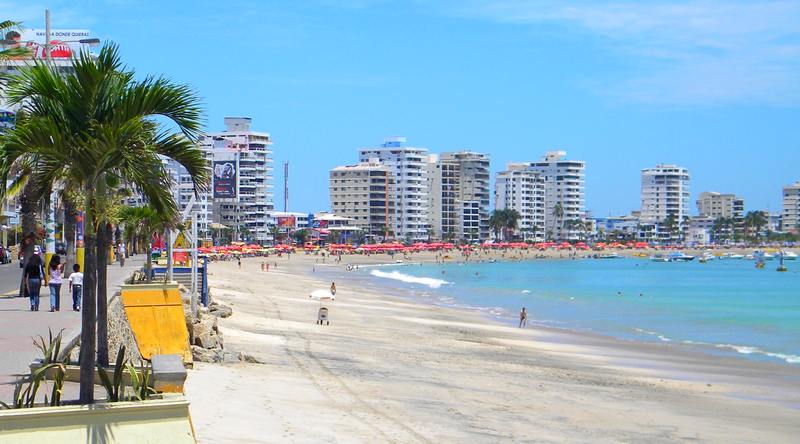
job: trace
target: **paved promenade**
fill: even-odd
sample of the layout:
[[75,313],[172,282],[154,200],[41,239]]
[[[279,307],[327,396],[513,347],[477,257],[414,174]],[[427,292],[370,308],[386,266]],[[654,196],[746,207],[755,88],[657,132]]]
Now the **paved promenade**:
[[[40,335],[47,339],[49,327],[55,334],[64,328],[64,344],[80,332],[81,314],[72,310],[72,302],[67,283],[62,286],[61,295],[61,311],[49,313],[49,289],[42,287],[39,312],[30,312],[29,299],[17,297],[21,270],[16,260],[10,264],[0,265],[0,400],[7,402],[11,400],[17,375],[27,373],[29,363],[41,353],[34,347],[32,338]],[[128,258],[123,268],[118,263],[108,266],[109,297],[113,296],[119,286],[133,271],[144,263],[145,255],[141,254],[134,258]]]

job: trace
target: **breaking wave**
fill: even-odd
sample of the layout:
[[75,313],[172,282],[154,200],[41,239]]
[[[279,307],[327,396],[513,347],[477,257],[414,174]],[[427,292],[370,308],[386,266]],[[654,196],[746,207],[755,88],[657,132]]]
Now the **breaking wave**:
[[370,275],[377,277],[401,281],[407,283],[411,283],[424,285],[432,289],[437,289],[446,284],[451,283],[440,279],[412,276],[396,271],[387,272],[379,270],[371,270]]

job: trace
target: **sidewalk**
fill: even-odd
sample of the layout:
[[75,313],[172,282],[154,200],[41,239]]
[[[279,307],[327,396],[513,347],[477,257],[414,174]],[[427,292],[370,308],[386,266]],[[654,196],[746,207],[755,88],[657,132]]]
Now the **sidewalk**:
[[[28,373],[28,365],[41,353],[33,346],[33,338],[40,335],[47,340],[49,327],[55,335],[64,328],[63,343],[65,343],[80,333],[81,313],[72,311],[71,297],[66,281],[61,290],[61,311],[49,313],[49,289],[43,288],[41,293],[40,312],[29,312],[30,307],[28,298],[10,297],[0,297],[0,399],[8,403],[13,396],[14,385],[17,375]],[[120,286],[133,271],[144,264],[145,255],[141,254],[134,258],[126,259],[125,268],[116,263],[108,267],[108,297],[110,298],[118,291]],[[2,270],[3,288],[18,285],[19,269],[16,264],[8,264],[15,266],[10,270]],[[10,275],[16,280],[16,284],[8,279]]]

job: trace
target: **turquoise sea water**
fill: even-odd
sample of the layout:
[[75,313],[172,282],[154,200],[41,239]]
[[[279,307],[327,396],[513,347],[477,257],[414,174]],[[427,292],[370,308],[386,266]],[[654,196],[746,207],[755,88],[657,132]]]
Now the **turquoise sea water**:
[[733,354],[750,359],[769,360],[800,366],[800,261],[787,262],[790,272],[775,272],[776,262],[768,262],[765,269],[756,269],[752,260],[716,260],[705,263],[657,263],[642,259],[577,259],[467,264],[386,266],[360,269],[359,273],[374,283],[398,286],[432,302],[481,310],[510,322],[514,322],[522,305],[528,308],[530,322],[633,340],[691,344],[712,353]]

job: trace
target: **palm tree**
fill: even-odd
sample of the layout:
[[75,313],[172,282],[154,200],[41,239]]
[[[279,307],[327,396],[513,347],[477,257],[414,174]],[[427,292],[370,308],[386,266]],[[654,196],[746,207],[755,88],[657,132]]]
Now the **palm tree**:
[[276,226],[271,226],[269,230],[269,231],[273,238],[273,244],[277,244],[279,240],[279,238],[281,231],[280,227]]
[[517,229],[521,216],[519,212],[515,210],[511,209],[506,209],[504,218],[505,220],[504,227],[504,238],[506,238],[505,234],[510,232],[513,236],[514,231]]
[[[8,177],[25,168],[31,173],[20,179],[33,184],[41,192],[60,180],[82,191],[85,202],[85,234],[84,308],[82,316],[80,367],[80,401],[87,404],[93,401],[95,354],[95,306],[98,306],[97,321],[106,325],[106,313],[100,311],[105,304],[97,304],[97,247],[97,232],[105,226],[104,214],[109,190],[122,182],[133,186],[145,196],[155,211],[166,218],[174,219],[178,209],[170,191],[172,183],[159,156],[174,159],[190,172],[195,190],[205,191],[210,176],[205,159],[195,143],[201,127],[201,112],[196,95],[188,86],[176,85],[161,77],[148,77],[136,82],[133,72],[123,68],[117,46],[104,45],[96,58],[83,51],[75,60],[71,74],[63,75],[38,62],[9,81],[7,92],[8,102],[21,106],[16,127],[0,139],[0,197]],[[170,121],[180,132],[169,129],[152,117],[157,116]]]
[[552,211],[555,222],[556,221],[559,228],[559,236],[563,236],[564,226],[564,222],[563,218],[564,216],[564,212],[563,205],[558,201],[554,206]]
[[[12,37],[14,34],[19,35],[17,30],[20,29],[20,23],[9,20],[0,21],[0,38]],[[16,47],[0,50],[0,60],[5,60],[16,57],[24,56],[30,53],[25,47]]]
[[751,231],[747,229],[752,229],[753,237],[757,240],[763,227],[768,224],[768,220],[765,212],[761,211],[751,211],[746,214],[744,218],[745,230],[746,235]]
[[495,240],[497,240],[499,232],[504,228],[506,223],[505,218],[505,210],[501,209],[499,210],[495,210],[490,214],[489,221],[489,228],[493,231]]
[[675,238],[675,234],[679,228],[677,220],[674,214],[670,213],[665,218],[662,223],[662,228],[668,233],[670,242]]

